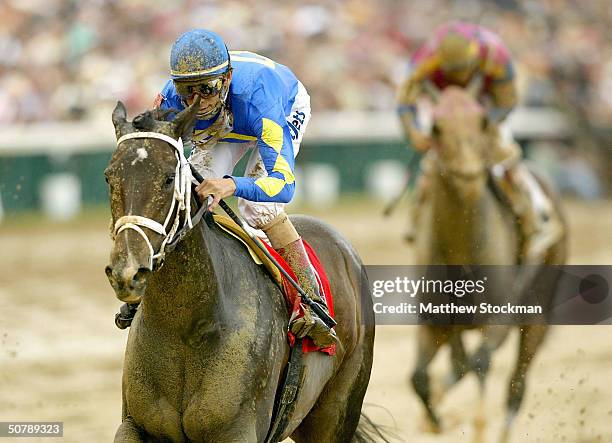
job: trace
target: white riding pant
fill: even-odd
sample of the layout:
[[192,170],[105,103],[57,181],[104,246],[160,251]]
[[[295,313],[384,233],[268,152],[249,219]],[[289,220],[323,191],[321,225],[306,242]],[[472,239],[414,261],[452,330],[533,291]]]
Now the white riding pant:
[[[204,178],[220,178],[226,175],[231,175],[236,165],[245,154],[250,151],[250,155],[245,171],[245,177],[256,178],[268,176],[257,146],[257,141],[244,143],[234,143],[220,142],[210,149],[194,148],[189,158],[190,161]],[[285,117],[289,126],[295,128],[297,132],[292,131],[293,154],[295,159],[299,151],[304,132],[310,120],[311,115],[310,98],[304,86],[298,81],[298,90],[290,113]],[[254,202],[239,198],[238,207],[243,217],[249,225],[258,229],[268,224],[284,211],[285,203]]]

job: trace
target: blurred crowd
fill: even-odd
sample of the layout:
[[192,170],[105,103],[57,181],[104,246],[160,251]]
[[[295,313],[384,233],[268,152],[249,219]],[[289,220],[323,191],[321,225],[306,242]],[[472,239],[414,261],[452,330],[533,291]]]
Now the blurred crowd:
[[473,0],[311,0],[205,1],[187,0],[168,2],[160,0],[5,0],[0,3],[0,123],[74,120],[94,117],[119,99],[123,99],[131,110],[139,111],[152,105],[152,100],[167,78],[170,46],[179,34],[192,27],[207,27],[221,34],[231,49],[246,49],[261,53],[291,67],[310,91],[314,110],[374,110],[393,109],[396,86],[405,74],[408,56],[431,34],[432,29],[449,19],[463,19],[483,24],[497,31],[509,45],[517,61],[524,101],[532,105],[576,106],[581,114],[599,125],[608,126],[612,120],[612,44],[608,27],[612,20],[612,4],[607,0],[522,0],[477,1]]

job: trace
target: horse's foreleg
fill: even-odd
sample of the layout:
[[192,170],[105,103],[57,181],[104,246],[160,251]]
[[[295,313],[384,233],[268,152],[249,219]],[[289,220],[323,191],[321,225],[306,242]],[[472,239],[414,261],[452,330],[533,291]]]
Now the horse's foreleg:
[[126,417],[122,422],[115,434],[114,443],[142,443],[146,442],[146,437],[133,421],[131,417]]
[[470,368],[468,364],[467,356],[460,333],[452,335],[449,339],[449,344],[451,348],[451,359],[452,369],[446,381],[445,380],[444,393],[445,393],[464,377],[468,372]]
[[486,377],[490,368],[491,358],[493,352],[502,345],[507,337],[510,330],[510,326],[497,326],[488,326],[484,327],[482,333],[483,339],[479,347],[470,359],[470,367],[476,374],[478,378],[481,390],[484,391]]
[[418,331],[418,346],[417,363],[410,380],[415,391],[423,403],[427,413],[427,417],[434,432],[440,432],[441,428],[441,423],[434,409],[431,397],[430,381],[427,369],[440,347],[444,342],[441,334],[436,335],[430,326],[419,326]]
[[523,399],[526,387],[526,375],[529,367],[547,332],[548,326],[546,325],[521,326],[520,344],[516,367],[510,382],[507,403],[507,416],[505,426],[501,440],[503,442],[507,441],[512,423],[517,414]]
[[480,443],[484,441],[484,435],[486,428],[485,403],[486,379],[490,368],[492,353],[502,345],[508,335],[510,328],[509,326],[485,326],[482,331],[483,339],[479,347],[470,360],[470,368],[475,372],[479,382],[479,397],[478,404],[474,418],[474,443]]

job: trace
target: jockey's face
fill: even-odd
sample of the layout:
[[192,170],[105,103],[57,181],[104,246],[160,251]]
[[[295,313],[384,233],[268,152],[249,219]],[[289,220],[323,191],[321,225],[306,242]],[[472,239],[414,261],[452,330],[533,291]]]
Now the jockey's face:
[[445,76],[451,83],[463,86],[467,83],[475,72],[478,66],[480,49],[478,42],[470,39],[464,35],[457,31],[452,31],[443,37],[439,43],[438,54],[440,61],[440,67]]
[[191,82],[174,82],[177,92],[186,106],[190,106],[194,102],[196,95],[200,95],[200,109],[197,115],[200,118],[210,118],[219,111],[223,103],[222,91],[226,91],[231,81],[232,75],[231,70],[227,75],[201,81]]

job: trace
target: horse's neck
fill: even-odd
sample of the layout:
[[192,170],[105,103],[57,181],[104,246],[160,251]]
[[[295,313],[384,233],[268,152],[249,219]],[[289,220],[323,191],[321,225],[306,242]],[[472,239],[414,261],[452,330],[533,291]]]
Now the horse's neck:
[[436,231],[436,237],[441,239],[447,245],[451,247],[446,250],[452,255],[456,254],[460,256],[469,255],[465,253],[471,250],[479,240],[483,230],[481,215],[485,201],[481,198],[473,200],[462,200],[444,180],[441,175],[436,174],[437,182],[434,186],[435,190],[433,194],[433,209],[434,219],[441,221],[434,224]]
[[499,261],[498,257],[502,257],[506,247],[505,239],[509,233],[503,231],[501,224],[505,224],[499,212],[500,208],[489,189],[485,188],[478,199],[463,199],[437,170],[430,175],[431,185],[429,196],[429,200],[431,219],[428,224],[430,230],[428,243],[425,247],[429,256],[427,261],[431,263],[460,264],[492,264]]
[[177,246],[175,250],[167,254],[164,266],[155,273],[148,286],[146,295],[143,299],[145,315],[153,319],[160,327],[167,319],[174,329],[177,321],[191,324],[194,318],[217,318],[219,314],[219,306],[218,302],[223,285],[219,283],[221,277],[219,268],[210,252],[213,247],[211,243],[215,241],[216,233],[206,225],[206,221],[202,219],[185,237]]

